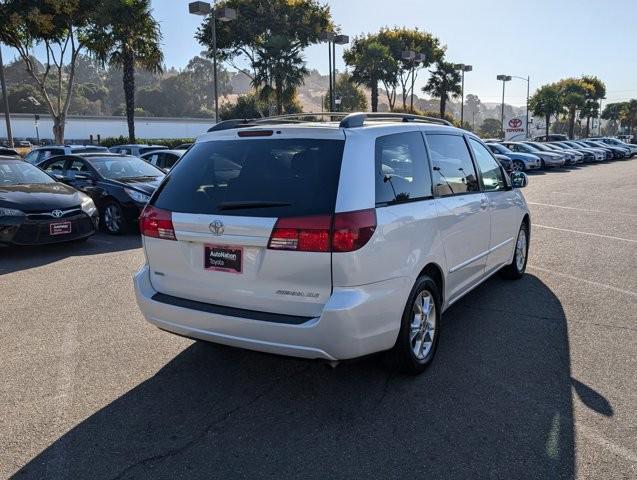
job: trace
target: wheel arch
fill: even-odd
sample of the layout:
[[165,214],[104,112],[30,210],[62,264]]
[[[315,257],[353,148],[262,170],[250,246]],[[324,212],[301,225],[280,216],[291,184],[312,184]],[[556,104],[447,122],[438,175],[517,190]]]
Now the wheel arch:
[[438,287],[440,293],[441,299],[441,305],[444,305],[445,297],[445,284],[443,271],[441,267],[437,264],[433,262],[429,262],[419,273],[418,278],[424,275],[430,276],[434,281]]

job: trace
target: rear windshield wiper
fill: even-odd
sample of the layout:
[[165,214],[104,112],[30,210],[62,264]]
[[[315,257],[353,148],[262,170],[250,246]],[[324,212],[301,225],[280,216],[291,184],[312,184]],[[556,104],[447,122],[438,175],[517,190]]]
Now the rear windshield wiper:
[[286,202],[268,201],[260,201],[245,201],[223,202],[218,204],[217,207],[220,210],[232,210],[241,209],[260,208],[281,207],[290,206],[291,204]]

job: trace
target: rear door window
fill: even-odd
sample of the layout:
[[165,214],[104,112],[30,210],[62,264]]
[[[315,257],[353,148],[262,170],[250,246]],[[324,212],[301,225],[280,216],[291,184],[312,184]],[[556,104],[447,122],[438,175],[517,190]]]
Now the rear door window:
[[333,213],[336,200],[344,142],[340,140],[306,139],[252,139],[215,141],[197,143],[184,155],[162,187],[155,203],[156,207],[177,212],[262,217],[286,217]]
[[426,134],[430,152],[433,171],[434,189],[440,197],[476,192],[480,191],[477,175],[466,143],[463,137],[458,135],[432,134]]
[[381,204],[399,203],[412,200],[432,198],[432,183],[423,136],[420,132],[406,132],[380,137],[376,140],[375,151],[375,181],[376,203]]

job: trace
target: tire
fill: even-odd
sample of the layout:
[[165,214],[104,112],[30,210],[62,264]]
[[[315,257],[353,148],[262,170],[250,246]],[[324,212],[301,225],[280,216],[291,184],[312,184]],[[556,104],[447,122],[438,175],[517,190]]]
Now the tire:
[[512,262],[500,270],[500,275],[504,278],[514,280],[522,278],[525,272],[528,260],[529,240],[529,229],[527,224],[525,221],[521,226],[517,237],[515,250]]
[[547,170],[545,169],[547,168],[545,163],[543,159],[541,159],[541,169]]
[[101,213],[101,218],[100,220],[103,227],[108,234],[115,235],[120,235],[126,232],[127,228],[126,222],[121,205],[115,201],[109,201],[103,206]]
[[515,172],[524,172],[525,170],[525,163],[519,160],[514,160],[512,163],[512,171]]
[[[400,330],[392,354],[394,367],[401,372],[412,374],[418,374],[422,372],[431,364],[436,352],[440,334],[441,298],[438,286],[431,277],[424,275],[417,280],[410,294],[402,316]],[[424,316],[417,311],[423,311],[423,307],[429,312],[428,316]]]

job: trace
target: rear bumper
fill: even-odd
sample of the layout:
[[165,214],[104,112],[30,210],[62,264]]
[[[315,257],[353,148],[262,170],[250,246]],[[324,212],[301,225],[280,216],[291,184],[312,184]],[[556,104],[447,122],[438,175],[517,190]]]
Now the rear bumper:
[[340,360],[354,358],[389,349],[394,345],[398,334],[403,309],[411,287],[409,278],[398,278],[363,286],[351,287],[335,287],[320,317],[310,318],[301,324],[258,320],[250,318],[229,316],[170,304],[152,299],[157,293],[151,284],[148,265],[144,265],[134,277],[135,292],[138,305],[146,320],[160,328],[180,335],[226,345],[271,353],[313,359]]

